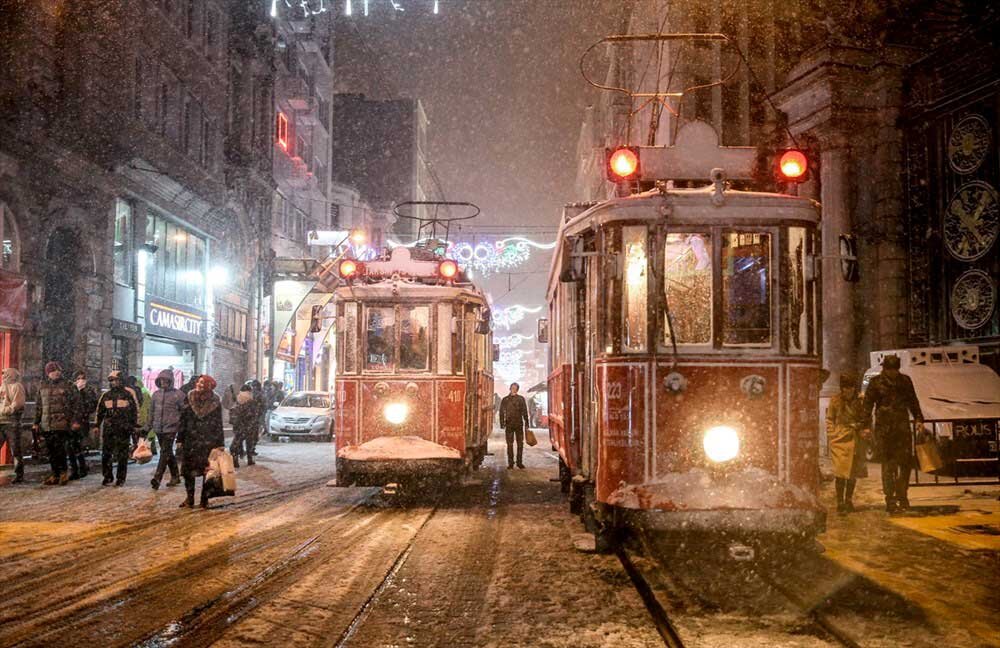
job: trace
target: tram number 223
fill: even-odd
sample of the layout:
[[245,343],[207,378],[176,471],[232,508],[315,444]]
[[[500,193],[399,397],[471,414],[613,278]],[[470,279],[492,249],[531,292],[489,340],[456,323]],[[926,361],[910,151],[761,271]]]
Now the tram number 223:
[[613,381],[607,384],[607,398],[610,400],[616,400],[622,398],[623,386],[621,382],[617,381]]

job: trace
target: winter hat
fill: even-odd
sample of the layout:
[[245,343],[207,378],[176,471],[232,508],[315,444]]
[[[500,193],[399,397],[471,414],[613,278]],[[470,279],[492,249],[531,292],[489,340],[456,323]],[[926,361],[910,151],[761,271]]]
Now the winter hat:
[[883,368],[888,369],[899,369],[901,365],[899,357],[894,354],[884,356],[881,363]]
[[109,381],[111,380],[115,380],[122,381],[122,372],[118,370],[114,370],[109,373],[107,377]]
[[12,383],[20,380],[20,374],[18,370],[12,367],[8,367],[2,371],[2,381],[5,383]]
[[199,377],[198,382],[204,380],[209,391],[214,391],[217,386],[217,382],[214,378],[206,374],[204,374]]
[[86,378],[87,377],[86,372],[82,370],[79,370],[74,373],[74,379]]
[[49,361],[45,366],[44,371],[46,375],[53,372],[58,371],[62,372],[62,367],[60,363],[56,361]]
[[159,372],[154,384],[158,387],[162,389],[173,386],[174,380],[174,376],[173,372],[167,369],[164,369]]

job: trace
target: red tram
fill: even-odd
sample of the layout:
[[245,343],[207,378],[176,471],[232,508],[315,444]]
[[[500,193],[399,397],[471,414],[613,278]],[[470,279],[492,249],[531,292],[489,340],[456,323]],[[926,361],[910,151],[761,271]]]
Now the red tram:
[[398,247],[379,260],[365,262],[345,259],[337,267],[343,284],[334,291],[337,319],[335,386],[336,402],[335,417],[337,486],[403,484],[433,480],[452,480],[482,463],[492,423],[493,385],[492,371],[493,351],[488,303],[482,293],[463,274],[454,261],[441,258],[427,249]]
[[[824,527],[826,517],[815,496],[818,486],[818,396],[821,382],[819,312],[819,204],[791,195],[732,190],[721,169],[710,166],[713,155],[698,155],[678,164],[702,168],[702,187],[681,189],[657,181],[655,190],[568,209],[561,224],[547,294],[550,311],[550,431],[559,456],[562,484],[600,542],[637,525],[645,531],[813,535]],[[663,157],[677,154],[666,147],[633,149],[649,173],[668,168]]]

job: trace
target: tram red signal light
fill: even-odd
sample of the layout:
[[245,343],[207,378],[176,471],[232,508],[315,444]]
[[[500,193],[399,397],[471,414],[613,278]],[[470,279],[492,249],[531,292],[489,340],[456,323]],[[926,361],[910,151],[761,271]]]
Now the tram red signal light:
[[807,155],[803,151],[796,149],[791,149],[783,151],[778,158],[776,172],[779,180],[786,182],[791,182],[796,183],[803,182],[808,179],[809,171],[809,163]]
[[351,278],[357,275],[359,268],[357,262],[349,259],[341,261],[339,268],[339,273],[342,278],[347,279]]
[[441,262],[438,267],[438,272],[441,277],[445,279],[453,279],[458,275],[459,267],[455,261],[449,259]]
[[619,147],[606,150],[606,167],[607,179],[613,182],[621,182],[640,179],[640,156],[638,147]]

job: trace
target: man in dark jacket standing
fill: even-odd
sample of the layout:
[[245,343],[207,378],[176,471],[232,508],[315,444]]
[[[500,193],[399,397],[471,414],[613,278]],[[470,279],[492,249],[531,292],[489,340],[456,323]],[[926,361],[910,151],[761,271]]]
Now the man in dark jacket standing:
[[153,489],[158,490],[165,471],[169,469],[171,477],[166,486],[170,487],[177,486],[180,482],[179,469],[174,450],[174,443],[180,427],[182,413],[186,403],[186,396],[181,390],[175,388],[173,372],[169,370],[162,370],[154,381],[157,389],[150,397],[151,403],[148,432],[155,433],[160,449],[157,467],[154,476],[150,482]]
[[[132,435],[138,421],[138,408],[135,400],[125,387],[123,377],[120,371],[112,371],[108,377],[110,389],[101,396],[98,404],[97,425],[102,431],[102,469],[104,476],[102,485],[110,485],[113,481],[116,487],[123,486],[126,479],[128,456]],[[113,462],[117,464],[117,473],[112,473]]]
[[[887,512],[891,513],[909,508],[907,492],[912,460],[912,442],[910,420],[911,414],[916,425],[923,426],[923,417],[911,379],[900,372],[900,361],[897,355],[888,355],[883,358],[881,373],[872,379],[865,393],[862,414],[864,420],[869,426],[873,407],[875,414],[875,439],[881,447],[883,457],[882,468],[882,480]],[[865,437],[871,432],[866,429]]]
[[66,446],[69,435],[80,428],[81,424],[78,418],[80,410],[80,395],[77,387],[62,377],[62,366],[58,362],[50,361],[45,366],[45,378],[38,387],[35,418],[33,432],[41,432],[46,443],[52,474],[45,480],[44,485],[66,485],[69,479],[66,450]]
[[80,408],[78,416],[80,428],[68,434],[67,454],[70,470],[70,480],[84,478],[89,472],[84,451],[84,440],[86,436],[90,419],[97,407],[98,397],[97,391],[87,383],[86,373],[81,370],[74,373],[74,384],[80,395]]
[[522,396],[518,395],[519,383],[511,383],[509,395],[503,398],[500,404],[499,422],[505,433],[507,447],[508,469],[514,468],[515,463],[514,456],[514,445],[515,439],[517,444],[516,463],[518,468],[524,469],[523,460],[524,430],[530,423],[526,401]]

